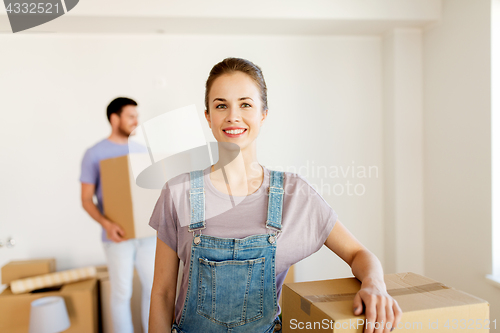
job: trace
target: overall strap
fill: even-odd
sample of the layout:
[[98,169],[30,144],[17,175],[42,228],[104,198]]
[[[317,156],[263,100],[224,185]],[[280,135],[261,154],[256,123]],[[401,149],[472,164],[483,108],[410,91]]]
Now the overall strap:
[[284,194],[283,186],[284,172],[278,171],[271,171],[270,182],[270,186],[268,190],[269,194],[268,210],[267,217],[266,226],[267,228],[277,230],[279,233],[281,230],[282,211],[283,201],[283,192]]
[[205,203],[204,178],[203,170],[198,170],[190,172],[190,200],[191,216],[189,228],[190,233],[192,231],[200,230],[205,228]]

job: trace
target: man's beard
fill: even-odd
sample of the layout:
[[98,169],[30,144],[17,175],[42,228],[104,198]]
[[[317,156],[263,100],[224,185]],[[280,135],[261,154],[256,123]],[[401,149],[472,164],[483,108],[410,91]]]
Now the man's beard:
[[126,130],[120,125],[118,129],[119,133],[124,136],[127,137],[131,136],[129,135],[132,133]]

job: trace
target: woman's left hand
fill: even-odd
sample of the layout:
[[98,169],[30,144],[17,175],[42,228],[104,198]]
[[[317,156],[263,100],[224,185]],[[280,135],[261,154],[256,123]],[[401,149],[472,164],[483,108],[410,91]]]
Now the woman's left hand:
[[353,306],[354,314],[360,316],[363,312],[363,302],[365,307],[365,312],[364,333],[389,333],[395,328],[396,328],[402,316],[402,312],[396,300],[391,297],[387,292],[384,283],[378,283],[365,278],[360,289],[354,298]]
[[365,307],[365,326],[364,333],[389,333],[392,328],[396,328],[402,317],[402,312],[397,302],[387,293],[382,266],[376,256],[367,249],[345,228],[338,218],[325,243],[325,245],[340,257],[350,266],[355,277],[362,281],[361,288],[355,296],[353,305],[354,315],[361,315],[363,312],[363,303]]

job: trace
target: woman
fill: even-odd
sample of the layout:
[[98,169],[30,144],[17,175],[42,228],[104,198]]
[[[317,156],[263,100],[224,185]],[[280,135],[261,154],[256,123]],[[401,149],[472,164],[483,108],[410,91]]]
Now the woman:
[[[397,326],[402,314],[397,302],[388,295],[383,278],[383,271],[379,260],[358,242],[340,222],[335,212],[304,178],[294,173],[270,171],[258,163],[256,151],[256,139],[268,113],[266,85],[260,68],[249,61],[237,58],[228,58],[213,67],[206,84],[205,101],[205,116],[214,136],[219,144],[219,161],[206,169],[180,175],[169,181],[162,191],[149,224],[158,231],[155,271],[150,308],[150,332],[231,332],[282,332],[277,301],[286,273],[291,265],[317,251],[324,244],[351,266],[353,274],[362,282],[360,291],[354,297],[353,310],[355,315],[360,315],[365,307],[366,321],[382,323],[380,330],[368,325],[366,332],[388,332]],[[175,300],[179,262],[179,257],[185,265],[178,298]]]

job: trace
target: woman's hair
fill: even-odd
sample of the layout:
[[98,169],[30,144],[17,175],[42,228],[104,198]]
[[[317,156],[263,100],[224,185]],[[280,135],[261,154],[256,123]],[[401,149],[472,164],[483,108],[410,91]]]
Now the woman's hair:
[[263,111],[268,109],[267,100],[267,87],[260,67],[248,60],[239,58],[234,58],[227,58],[215,65],[210,72],[209,76],[206,83],[205,98],[205,102],[206,112],[209,113],[209,106],[208,95],[214,81],[219,77],[225,74],[231,74],[237,71],[242,72],[250,76],[257,86],[260,91],[260,95],[263,107]]

